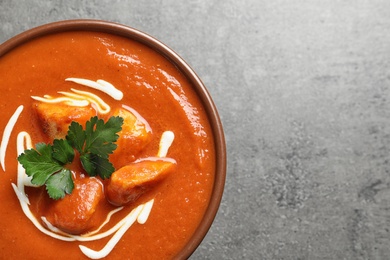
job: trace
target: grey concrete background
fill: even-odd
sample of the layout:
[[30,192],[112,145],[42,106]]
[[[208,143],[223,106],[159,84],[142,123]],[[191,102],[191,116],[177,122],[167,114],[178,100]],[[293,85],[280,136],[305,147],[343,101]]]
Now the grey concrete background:
[[327,1],[303,0],[250,0],[138,1],[94,0],[86,1],[0,0],[0,43],[29,28],[53,21],[77,18],[94,18],[118,22],[134,27],[154,36],[172,48],[192,66],[207,86],[218,108],[225,128],[228,151],[228,173],[224,197],[214,225],[191,259],[390,259],[390,253],[390,155],[390,0],[331,0]]

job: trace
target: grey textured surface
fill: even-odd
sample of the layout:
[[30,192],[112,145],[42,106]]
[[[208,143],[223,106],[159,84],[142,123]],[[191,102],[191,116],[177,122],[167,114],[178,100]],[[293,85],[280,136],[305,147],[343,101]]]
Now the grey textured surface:
[[161,1],[129,1],[107,0],[75,1],[0,0],[0,43],[24,30],[52,21],[77,18],[94,18],[118,22],[134,27],[154,36],[172,48],[190,64],[206,84],[218,108],[225,128],[228,151],[228,173],[225,191],[220,210],[211,230],[191,259],[390,259],[390,166],[389,162],[390,142],[390,1],[345,0],[341,1],[278,0],[272,1],[258,0],[236,1],[231,0]]

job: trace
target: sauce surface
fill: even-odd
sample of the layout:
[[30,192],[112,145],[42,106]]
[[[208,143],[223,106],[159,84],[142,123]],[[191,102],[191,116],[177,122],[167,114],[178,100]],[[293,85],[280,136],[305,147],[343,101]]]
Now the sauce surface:
[[[58,95],[57,91],[68,91],[73,88],[91,92],[101,97],[112,107],[125,105],[138,112],[148,123],[153,132],[151,141],[136,158],[154,157],[157,153],[161,136],[166,129],[176,134],[167,156],[177,161],[176,170],[149,192],[144,195],[134,203],[112,217],[112,222],[118,221],[139,204],[154,198],[153,207],[145,224],[134,223],[107,258],[112,259],[159,259],[172,258],[184,245],[192,235],[206,210],[214,181],[215,162],[214,147],[211,130],[205,113],[199,100],[186,79],[178,70],[161,55],[139,43],[128,39],[103,33],[87,32],[67,32],[42,37],[21,46],[0,58],[0,88],[2,95],[0,105],[0,135],[14,112],[21,105],[25,106],[10,136],[5,158],[5,171],[0,170],[0,234],[0,259],[19,259],[28,256],[37,259],[87,259],[79,249],[79,245],[84,245],[92,249],[99,250],[106,244],[109,238],[88,242],[68,242],[57,240],[42,233],[23,215],[19,202],[10,183],[16,183],[17,163],[16,139],[19,132],[25,131],[30,134],[34,145],[38,142],[48,142],[32,109],[33,100],[30,96]],[[124,93],[123,99],[118,101],[101,92],[64,80],[67,78],[82,78],[94,80],[102,79],[112,84]],[[41,190],[29,187],[26,191],[31,203],[30,209],[38,216],[42,211],[42,206],[37,202],[41,199]],[[107,211],[112,210],[112,205],[106,204]]]

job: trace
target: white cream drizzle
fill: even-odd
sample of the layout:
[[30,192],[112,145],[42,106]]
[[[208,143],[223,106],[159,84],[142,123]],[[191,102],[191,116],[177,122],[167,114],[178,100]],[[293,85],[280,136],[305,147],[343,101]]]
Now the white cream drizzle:
[[160,140],[158,155],[156,156],[161,157],[166,157],[168,150],[172,144],[175,136],[174,137],[174,133],[171,131],[165,131],[162,135],[161,139]]
[[[101,250],[97,251],[91,249],[82,245],[79,245],[80,250],[88,257],[92,259],[100,259],[105,257],[109,254],[125,233],[136,220],[140,224],[146,223],[154,203],[154,198],[144,204],[139,205],[139,206],[131,211],[129,215],[120,221],[117,225],[120,225],[120,227],[113,237],[109,241]],[[165,157],[174,139],[174,133],[171,131],[165,131],[162,135],[159,146],[158,157]]]
[[90,104],[97,111],[101,114],[105,114],[109,113],[111,109],[109,105],[96,95],[90,92],[73,89],[71,89],[74,93],[62,91],[57,92],[65,96],[63,97],[57,97],[55,98],[46,94],[44,97],[32,96],[33,99],[43,102],[48,103],[64,103],[71,106],[84,107]]
[[79,245],[80,250],[88,257],[92,259],[100,259],[105,257],[109,254],[119,241],[121,238],[136,220],[138,215],[140,214],[144,205],[139,205],[137,208],[133,209],[129,215],[125,218],[125,222],[123,224],[108,242],[101,250],[97,251],[91,249],[82,245]]
[[98,112],[102,114],[106,114],[110,112],[110,106],[103,101],[100,97],[92,93],[85,91],[77,90],[72,88],[71,90],[77,94],[75,94],[67,92],[58,92],[60,93],[67,96],[76,98],[88,100],[91,104]]
[[56,233],[59,233],[68,237],[73,237],[76,239],[74,240],[83,241],[88,241],[97,240],[108,236],[115,232],[118,228],[112,228],[106,232],[98,235],[99,236],[91,236],[99,232],[110,220],[112,215],[122,210],[124,208],[122,207],[118,207],[118,208],[111,211],[108,214],[105,221],[95,230],[83,235],[79,236],[70,234],[63,231],[62,231],[54,226],[43,216],[41,218],[47,227],[47,228]]
[[140,115],[136,110],[126,105],[122,105],[122,109],[123,108],[131,112],[137,119],[137,121],[140,121],[140,124],[136,123],[138,124],[134,127],[136,127],[136,131],[137,130],[142,127],[146,127],[145,128],[147,132],[151,132],[152,130],[147,120]]
[[2,140],[0,146],[0,163],[4,172],[5,172],[5,159],[6,151],[8,144],[10,136],[15,125],[23,109],[23,105],[22,105],[20,106],[19,106],[11,117],[6,126],[3,133]]
[[[154,203],[154,199],[150,200],[134,209],[124,218],[113,227],[105,232],[95,235],[104,225],[108,223],[112,215],[113,214],[123,209],[123,207],[114,210],[109,213],[104,223],[96,230],[84,235],[72,235],[64,232],[53,226],[45,217],[40,217],[47,227],[46,229],[34,216],[29,207],[30,203],[28,197],[26,196],[24,188],[29,181],[24,169],[21,164],[18,164],[17,186],[12,182],[12,186],[18,198],[23,211],[27,217],[36,227],[39,230],[45,234],[59,240],[66,241],[91,241],[101,239],[115,233],[106,245],[99,251],[92,250],[82,245],[79,245],[80,250],[88,257],[92,259],[99,259],[108,255],[126,232],[136,220],[140,224],[146,223]],[[17,152],[19,156],[25,149],[30,149],[32,146],[31,136],[25,132],[20,132],[17,138]],[[171,142],[172,133],[169,130],[162,135],[158,155],[165,156],[173,140]]]
[[97,251],[91,249],[83,245],[79,245],[80,250],[88,257],[92,259],[100,259],[106,257],[113,249],[122,237],[126,232],[132,225],[136,221],[141,224],[145,223],[149,215],[154,202],[154,198],[146,203],[140,205],[134,209],[124,218],[121,226],[108,242],[101,250]]
[[[123,206],[110,212],[102,225],[96,230],[84,235],[72,235],[64,232],[53,226],[45,217],[40,217],[47,227],[46,229],[34,216],[29,207],[30,203],[28,198],[25,193],[24,187],[30,182],[30,180],[21,164],[18,164],[17,186],[12,182],[12,186],[18,198],[23,211],[27,217],[36,227],[39,230],[45,234],[59,240],[66,241],[91,241],[100,239],[114,234],[107,244],[102,249],[98,251],[93,250],[85,246],[79,245],[80,250],[88,257],[92,259],[99,259],[105,257],[110,253],[126,232],[136,220],[140,224],[145,224],[153,207],[154,199],[140,205],[133,210],[113,227],[103,233],[97,234],[105,224],[107,224],[113,214],[123,209]],[[170,131],[165,131],[161,137],[158,155],[160,157],[165,157],[174,139],[174,134]],[[32,145],[31,139],[28,133],[22,132],[18,134],[17,143],[17,150],[18,156],[26,149],[30,149]]]
[[[136,221],[140,224],[146,223],[152,209],[154,202],[154,198],[144,204],[142,204],[135,208],[125,217],[108,230],[104,232],[99,233],[102,228],[109,222],[112,215],[123,209],[123,207],[118,208],[109,212],[105,221],[95,230],[83,235],[75,235],[69,234],[60,230],[54,226],[43,216],[41,218],[46,227],[45,227],[38,221],[29,208],[30,202],[25,192],[25,186],[32,186],[31,179],[26,173],[22,165],[18,162],[17,175],[17,184],[11,183],[15,193],[20,203],[23,212],[26,216],[34,225],[39,230],[43,233],[53,238],[64,241],[91,241],[100,239],[114,234],[105,246],[101,250],[96,251],[82,245],[79,245],[80,250],[88,257],[92,259],[99,259],[105,257],[110,253],[126,232]],[[110,107],[102,100],[97,96],[89,92],[72,89],[74,93],[64,92],[58,92],[66,97],[56,98],[46,95],[43,98],[34,96],[31,98],[44,102],[50,103],[65,102],[77,106],[85,106],[87,101],[96,105],[96,109],[103,111],[109,111]],[[20,105],[8,122],[4,131],[0,149],[1,164],[5,172],[5,155],[10,135],[24,107]],[[159,146],[158,157],[165,157],[174,139],[174,132],[167,131],[162,134]],[[24,152],[24,150],[32,148],[32,143],[30,135],[26,132],[20,132],[17,137],[17,156]],[[114,96],[121,99],[120,94],[112,89],[112,85],[105,81],[99,79],[96,83],[100,86],[104,87],[104,92],[109,91],[115,92]],[[74,78],[69,78],[65,80],[76,82],[83,85],[87,84],[97,86],[90,83],[94,81]]]
[[42,102],[54,104],[55,103],[64,103],[70,106],[83,107],[87,106],[91,103],[87,100],[83,99],[83,100],[68,97],[57,97],[55,98],[51,96],[47,95],[43,96],[45,97],[33,96],[31,97],[34,99]]
[[152,207],[153,207],[154,199],[151,200],[145,203],[143,208],[139,215],[138,214],[137,221],[138,223],[142,224],[146,223],[147,220],[151,211]]
[[107,216],[106,220],[99,226],[96,230],[88,232],[87,234],[81,236],[86,236],[90,237],[95,234],[97,233],[109,222],[112,215],[122,210],[125,207],[118,207],[118,208],[111,211],[109,213]]
[[[35,226],[39,230],[45,234],[50,236],[54,238],[66,241],[74,241],[74,238],[66,238],[50,231],[44,228],[41,224],[35,217],[32,213],[29,207],[30,203],[28,198],[25,193],[24,186],[25,188],[24,181],[25,176],[27,176],[24,169],[20,163],[18,163],[17,184],[12,183],[12,186],[17,196],[21,206],[23,212],[27,217]],[[17,151],[18,155],[22,153],[25,149],[29,149],[32,147],[31,143],[31,139],[28,133],[24,132],[18,133],[17,142]]]
[[100,79],[96,81],[88,80],[89,79],[75,78],[68,78],[64,80],[66,81],[70,81],[78,84],[96,89],[101,91],[109,95],[116,100],[121,100],[123,97],[123,93],[112,85],[112,84],[106,81]]

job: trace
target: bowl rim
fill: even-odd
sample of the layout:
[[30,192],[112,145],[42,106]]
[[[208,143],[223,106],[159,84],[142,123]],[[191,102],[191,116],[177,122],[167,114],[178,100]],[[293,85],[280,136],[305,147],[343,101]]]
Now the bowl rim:
[[162,42],[147,33],[126,25],[106,20],[88,19],[74,19],[70,20],[63,20],[44,24],[27,30],[14,36],[0,44],[0,58],[7,53],[21,45],[36,38],[52,34],[71,31],[88,31],[101,32],[120,36],[137,41],[153,49],[163,56],[176,66],[191,84],[194,90],[198,96],[206,112],[213,134],[216,158],[215,171],[215,177],[210,200],[205,212],[195,232],[189,239],[184,248],[176,255],[175,259],[187,259],[192,255],[201,243],[211,227],[217,214],[220,205],[222,200],[226,177],[227,163],[227,156],[225,138],[222,123],[216,107],[207,89],[201,80],[192,68],[174,51]]

